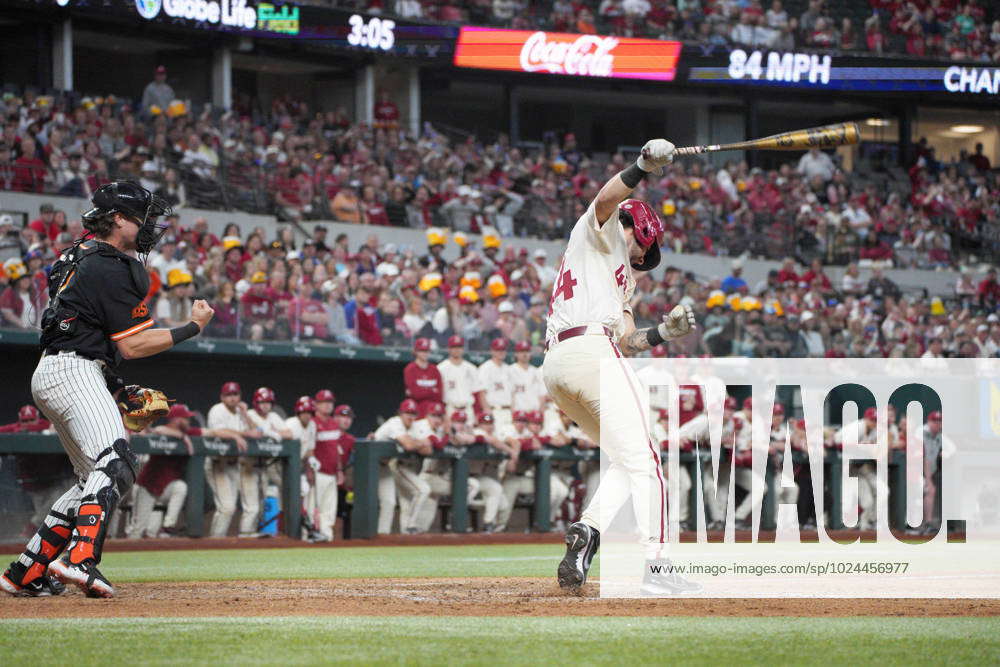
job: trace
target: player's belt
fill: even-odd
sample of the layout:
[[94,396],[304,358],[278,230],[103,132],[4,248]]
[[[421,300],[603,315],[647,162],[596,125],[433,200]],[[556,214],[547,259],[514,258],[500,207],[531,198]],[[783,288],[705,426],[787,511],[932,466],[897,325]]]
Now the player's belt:
[[556,334],[553,339],[547,340],[544,348],[546,351],[554,344],[560,342],[579,336],[591,334],[602,334],[611,339],[613,334],[610,328],[600,325],[582,325],[565,329]]
[[73,350],[60,350],[53,347],[45,349],[42,356],[54,356],[62,354],[65,355],[74,355],[81,358],[94,361],[98,361],[103,364],[103,360],[98,359],[95,357]]

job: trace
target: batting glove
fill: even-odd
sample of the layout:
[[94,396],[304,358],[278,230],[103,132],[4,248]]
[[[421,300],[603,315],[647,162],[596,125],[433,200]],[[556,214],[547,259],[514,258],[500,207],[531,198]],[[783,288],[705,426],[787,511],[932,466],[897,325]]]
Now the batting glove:
[[637,161],[638,167],[644,171],[658,175],[662,175],[662,167],[670,164],[673,160],[673,156],[675,149],[674,144],[664,139],[654,139],[647,142],[642,149],[640,156]]
[[307,461],[312,470],[317,471],[320,469],[321,465],[320,461],[316,457],[310,456]]
[[668,314],[663,316],[663,320],[658,326],[658,331],[661,337],[665,340],[670,340],[684,336],[691,332],[695,327],[695,317],[693,311],[690,306],[684,305],[677,305]]

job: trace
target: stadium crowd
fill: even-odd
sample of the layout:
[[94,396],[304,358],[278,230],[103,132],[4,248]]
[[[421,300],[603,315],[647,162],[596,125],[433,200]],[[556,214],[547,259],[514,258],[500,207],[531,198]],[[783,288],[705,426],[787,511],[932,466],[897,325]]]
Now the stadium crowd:
[[784,0],[578,0],[539,2],[512,0],[475,0],[465,3],[442,0],[335,0],[332,4],[375,13],[461,24],[488,25],[524,30],[539,29],[566,32],[689,41],[724,48],[735,46],[786,50],[807,49],[842,52],[863,52],[1000,63],[1000,19],[988,2],[951,0],[807,0],[803,2]]

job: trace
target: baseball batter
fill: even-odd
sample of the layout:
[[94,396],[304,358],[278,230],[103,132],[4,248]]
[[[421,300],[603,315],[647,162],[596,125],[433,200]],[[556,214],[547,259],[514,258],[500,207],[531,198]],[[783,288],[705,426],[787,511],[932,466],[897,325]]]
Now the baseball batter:
[[[666,540],[666,492],[657,445],[652,440],[648,424],[648,396],[643,394],[634,372],[622,359],[691,332],[695,318],[689,307],[677,305],[658,326],[641,329],[635,327],[630,302],[636,286],[632,271],[648,271],[659,265],[663,223],[646,203],[628,198],[648,172],[660,173],[673,159],[674,145],[663,138],[647,142],[638,161],[609,180],[574,226],[553,289],[547,328],[543,378],[550,397],[598,444],[611,462],[596,495],[585,509],[580,521],[571,525],[566,535],[567,551],[557,571],[560,587],[577,590],[583,585],[600,540],[600,526],[608,525],[623,505],[631,499],[640,534],[650,560],[660,557]],[[655,574],[646,566],[642,592],[649,594],[672,593],[692,590],[693,586],[679,577]],[[615,383],[610,406],[601,402],[601,381]],[[601,373],[601,359],[619,359],[613,376]],[[602,420],[608,437],[600,439]]]
[[91,236],[70,248],[54,263],[50,277],[50,304],[42,317],[41,358],[30,383],[35,404],[53,425],[79,479],[56,502],[24,551],[0,577],[0,588],[13,595],[45,596],[60,592],[45,573],[81,588],[90,597],[114,597],[114,587],[98,569],[108,526],[121,497],[129,491],[137,478],[137,458],[130,449],[116,398],[124,384],[114,372],[121,360],[152,356],[200,333],[215,313],[202,299],[193,304],[190,323],[171,329],[155,328],[146,302],[150,282],[145,268],[135,255],[148,255],[167,229],[156,221],[170,211],[168,204],[134,182],[118,181],[99,187],[92,197],[93,208],[84,214],[82,223]]

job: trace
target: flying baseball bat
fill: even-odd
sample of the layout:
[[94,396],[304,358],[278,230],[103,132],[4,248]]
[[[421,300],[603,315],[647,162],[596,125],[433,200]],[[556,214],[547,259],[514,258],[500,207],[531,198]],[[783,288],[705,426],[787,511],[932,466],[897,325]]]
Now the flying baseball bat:
[[856,144],[860,138],[860,131],[857,123],[847,122],[782,133],[760,138],[736,143],[683,147],[675,149],[674,156],[692,155],[711,152],[738,150],[806,150],[814,147],[825,148]]

